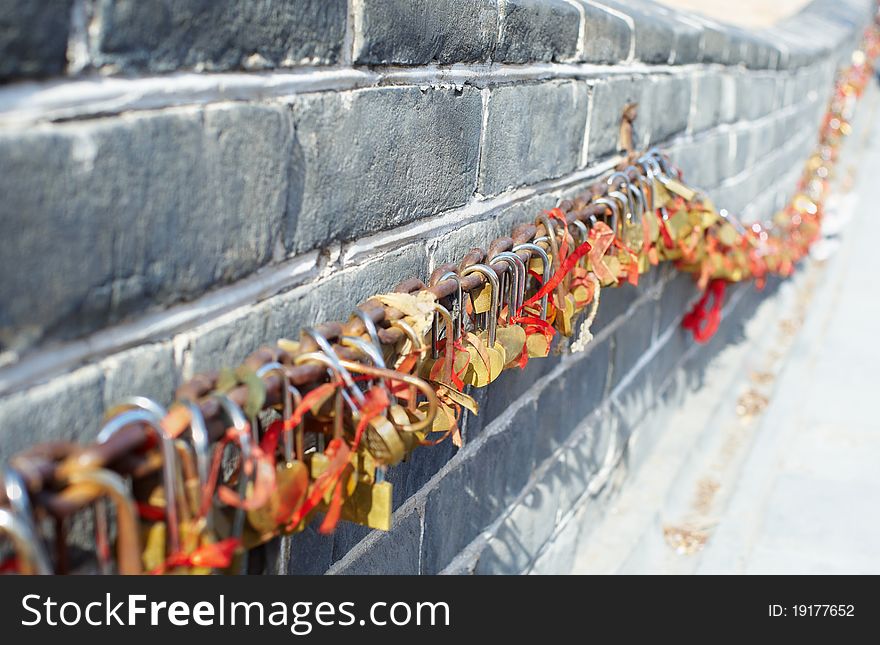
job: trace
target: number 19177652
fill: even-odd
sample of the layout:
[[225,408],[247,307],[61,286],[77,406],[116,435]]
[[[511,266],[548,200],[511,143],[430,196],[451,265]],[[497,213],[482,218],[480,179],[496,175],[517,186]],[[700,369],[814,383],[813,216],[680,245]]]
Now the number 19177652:
[[768,606],[768,615],[772,617],[785,617],[789,616],[798,617],[850,617],[854,616],[854,605],[850,604],[799,604],[788,606],[776,604],[772,604]]

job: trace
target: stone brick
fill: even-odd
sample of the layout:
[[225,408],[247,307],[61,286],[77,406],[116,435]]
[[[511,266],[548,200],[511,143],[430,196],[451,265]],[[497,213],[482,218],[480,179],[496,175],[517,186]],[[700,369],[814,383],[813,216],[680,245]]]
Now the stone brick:
[[238,364],[259,346],[274,341],[266,332],[268,313],[268,306],[264,304],[237,310],[195,328],[176,341],[179,345],[184,338],[187,346],[183,378],[188,378],[196,373],[234,366]]
[[463,89],[384,88],[350,92],[303,95],[296,100],[293,107],[297,136],[293,154],[303,165],[304,173],[298,190],[291,189],[292,199],[289,214],[297,224],[290,244],[298,251],[314,248],[334,239],[348,240],[413,221],[465,203],[475,188],[482,110],[482,101],[478,90],[466,85]]
[[765,160],[767,156],[774,151],[775,124],[771,119],[754,125],[750,129],[750,141],[749,148],[752,161],[759,162]]
[[725,177],[721,175],[721,166],[727,157],[729,141],[729,135],[725,132],[713,132],[684,143],[680,143],[668,148],[670,158],[673,162],[683,173],[684,178],[693,185],[705,189],[713,188]]
[[471,249],[480,245],[484,247],[495,238],[509,236],[515,226],[533,221],[538,214],[555,206],[558,201],[555,194],[544,194],[533,196],[486,213],[477,221],[459,226],[429,242],[430,247],[431,267],[451,262],[456,262]]
[[580,17],[578,9],[564,0],[500,0],[500,13],[501,17],[499,37],[495,57],[495,61],[507,63],[550,62],[568,61],[575,58],[577,53]]
[[735,43],[738,39],[742,44],[742,57],[741,62],[750,69],[758,70],[775,69],[778,63],[779,50],[758,31],[733,29]]
[[423,246],[418,243],[399,249],[395,253],[337,272],[322,281],[301,286],[258,303],[232,311],[183,334],[181,340],[188,344],[187,366],[190,372],[199,372],[237,364],[256,348],[265,344],[274,344],[278,338],[296,336],[302,328],[317,321],[346,320],[357,305],[375,294],[391,291],[395,285],[407,278],[414,277],[426,278],[427,257]]
[[690,79],[685,76],[659,76],[652,79],[645,89],[648,93],[647,105],[639,113],[645,112],[651,116],[650,123],[650,144],[658,144],[683,131],[687,128],[690,109],[691,95],[691,88]]
[[72,338],[143,311],[199,295],[207,289],[241,278],[272,259],[275,245],[280,242],[287,203],[290,122],[284,109],[238,105],[197,111],[187,110],[66,124],[0,136],[0,165],[7,169],[0,178],[0,191],[6,197],[0,211],[0,271],[18,278],[0,284],[0,297],[7,304],[0,319],[0,338],[5,348],[22,349],[45,337]]
[[322,535],[317,532],[317,524],[312,523],[301,532],[291,536],[290,558],[288,565],[288,574],[293,575],[322,575],[332,565],[333,536]]
[[694,108],[689,126],[690,130],[695,133],[714,127],[721,122],[723,83],[722,77],[715,72],[697,74],[693,79],[694,95]]
[[615,339],[613,357],[614,364],[612,373],[611,388],[616,387],[634,368],[638,362],[651,346],[653,333],[653,319],[654,307],[644,305],[633,314],[628,316],[621,326],[617,328],[614,335]]
[[552,533],[555,525],[560,482],[552,478],[545,478],[533,487],[502,522],[480,555],[474,570],[475,574],[517,574],[525,570],[537,554],[540,548]]
[[784,54],[780,60],[779,68],[794,71],[797,69],[809,64],[812,60],[814,52],[810,44],[794,36],[778,23],[765,30],[765,34],[770,38],[779,44],[781,49],[784,49]]
[[639,297],[640,291],[627,283],[615,288],[610,287],[602,290],[600,304],[596,318],[591,328],[592,334],[597,335],[606,327],[614,323],[620,317],[626,314],[629,308]]
[[104,388],[103,399],[105,410],[119,403],[124,398],[132,396],[145,396],[167,406],[172,402],[176,385],[176,373],[171,342],[141,345],[114,355],[101,362],[101,367],[104,372]]
[[[486,394],[480,407],[481,427],[485,427],[505,412],[512,403],[527,395],[534,387],[536,382],[553,369],[559,362],[559,357],[551,356],[539,361],[532,361],[524,370],[514,369],[503,372],[500,377],[486,389]],[[474,439],[478,434],[471,434],[469,438]]]
[[611,359],[611,339],[589,345],[584,355],[576,355],[566,359],[564,372],[544,387],[538,398],[535,444],[535,461],[540,464],[568,440],[572,433],[592,415],[605,397],[609,363]]
[[566,174],[576,169],[579,163],[587,117],[587,84],[576,81],[552,81],[538,84],[504,86],[491,91],[488,104],[488,115],[481,158],[478,192],[485,195],[496,194],[512,186],[527,185]]
[[606,514],[618,492],[627,473],[626,464],[620,464],[612,474],[609,482],[600,490],[593,494],[578,507],[565,523],[549,540],[528,572],[540,575],[552,575],[571,574],[577,555],[581,550],[580,545],[585,544],[595,528],[600,525],[602,519]]
[[319,320],[347,319],[356,305],[363,302],[372,296],[390,291],[400,282],[413,277],[428,280],[427,250],[421,240],[384,254],[378,255],[363,263],[344,269],[330,278],[327,284],[323,286],[308,297],[318,300],[317,312]]
[[601,6],[593,4],[590,0],[574,0],[583,6],[584,14],[583,18],[584,24],[582,50],[579,60],[583,62],[594,63],[613,63],[626,60],[629,55],[633,36],[632,31],[624,19]]
[[637,5],[654,16],[655,20],[661,20],[666,22],[670,25],[674,35],[673,53],[671,63],[679,65],[699,62],[701,57],[701,40],[703,33],[703,27],[701,23],[692,19],[691,13],[683,12],[656,2],[644,2],[637,0]]
[[533,403],[522,407],[503,431],[489,437],[476,453],[456,463],[455,467],[446,474],[429,493],[425,501],[424,534],[422,546],[422,573],[431,574],[440,571],[469,543],[504,510],[526,483],[533,467],[533,452],[534,426],[524,422],[520,415],[534,416]]
[[700,61],[704,63],[727,64],[729,56],[729,40],[727,34],[726,27],[701,15],[695,14],[689,14],[689,18],[693,21],[698,23],[702,26],[703,40],[703,46]]
[[645,95],[646,81],[640,78],[610,76],[596,81],[592,89],[592,104],[589,117],[588,161],[592,163],[618,151],[619,147],[619,127],[624,107],[629,103],[640,103],[639,116],[634,124],[636,147],[641,148],[647,143],[650,124],[649,106],[642,104]]
[[355,523],[340,521],[333,533],[333,540],[332,563],[337,563],[368,536],[373,533],[373,529]]
[[[462,429],[464,439],[466,443],[480,434],[485,426],[490,422],[485,413],[479,414],[475,414],[464,410],[460,426]],[[471,386],[467,386],[465,392],[474,399],[478,405],[480,410],[483,410],[488,400],[489,388],[475,388]]]
[[601,483],[597,477],[609,456],[616,448],[616,439],[620,423],[618,414],[605,405],[590,415],[577,430],[575,441],[570,445],[570,449],[564,452],[559,460],[551,467],[549,476],[559,480],[561,484],[558,503],[560,514],[566,514],[580,501],[591,486],[595,487]]
[[9,79],[47,76],[61,73],[65,67],[69,25],[73,0],[46,0],[40,3],[29,0],[10,0],[0,5],[0,81]]
[[602,4],[606,5],[632,18],[634,24],[635,58],[640,61],[651,64],[659,64],[672,63],[676,58],[675,49],[678,38],[677,31],[681,25],[672,18],[661,14],[657,5],[636,0],[629,0],[625,2],[620,2],[616,0],[602,0]]
[[846,27],[815,10],[821,8],[817,6],[808,11],[802,11],[778,23],[777,26],[802,42],[810,43],[810,51],[808,52],[807,65],[817,60],[824,54],[834,49],[841,41],[849,36],[850,32]]
[[99,431],[103,414],[103,377],[100,369],[95,366],[88,366],[29,389],[9,395],[0,400],[0,458],[6,458],[38,443],[56,440],[85,441],[93,439]]
[[719,110],[719,123],[731,123],[737,120],[737,92],[738,84],[735,75],[726,73],[720,75],[722,88]]
[[[427,498],[424,517],[425,527],[422,548],[422,572],[429,575],[438,573],[482,530],[501,509],[497,504],[497,500],[488,497],[485,492],[471,484],[468,475],[472,474],[470,468],[466,468],[462,465],[445,475]],[[496,477],[501,477],[501,473],[496,473]]]
[[360,575],[380,573],[384,575],[419,575],[421,526],[418,512],[413,511],[403,518],[396,518],[391,531],[382,534],[366,548],[361,549],[355,558],[333,572],[348,575]]
[[772,75],[745,74],[737,77],[737,114],[739,119],[746,119],[753,120],[772,112],[775,96],[775,81]]
[[357,47],[354,56],[356,64],[406,64],[451,63],[483,61],[491,57],[495,47],[498,31],[498,4],[496,0],[477,0],[424,2],[420,0],[365,0],[361,3],[362,19],[362,34],[354,39]]
[[435,446],[420,448],[410,455],[406,461],[389,469],[387,477],[393,486],[393,505],[395,510],[415,493],[422,489],[431,479],[459,450],[450,439]]
[[201,70],[259,69],[306,64],[333,64],[339,62],[346,28],[347,0],[269,0],[261,2],[215,2],[199,0],[100,0],[97,5],[98,26],[96,63],[124,71],[143,69],[162,72],[185,68]]
[[[638,425],[654,405],[656,394],[653,383],[654,379],[652,373],[656,368],[653,362],[632,370],[627,375],[629,380],[620,386],[614,394],[614,399],[617,411],[620,417],[621,427],[628,436]],[[615,374],[619,370],[615,369]]]
[[752,138],[749,130],[744,129],[740,130],[732,130],[731,135],[735,148],[729,158],[728,163],[724,170],[725,174],[725,178],[731,178],[746,170],[751,164],[754,157],[752,149]]
[[[532,565],[530,572],[539,575],[571,575],[577,554],[579,536],[581,529],[580,522],[574,520],[569,522],[557,533]],[[586,510],[582,510],[577,517],[586,512]]]
[[727,25],[727,30],[729,45],[729,58],[728,63],[732,65],[741,65],[745,66],[749,64],[750,59],[753,55],[751,50],[753,44],[746,30],[733,25]]
[[674,272],[671,279],[665,283],[663,291],[657,302],[657,309],[658,329],[660,336],[672,326],[678,326],[681,318],[689,309],[699,296],[699,292],[692,276],[688,274]]

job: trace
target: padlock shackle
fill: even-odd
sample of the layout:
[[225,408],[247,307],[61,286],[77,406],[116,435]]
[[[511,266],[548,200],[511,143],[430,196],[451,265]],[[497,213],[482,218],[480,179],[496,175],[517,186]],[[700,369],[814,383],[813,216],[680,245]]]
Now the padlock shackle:
[[28,575],[52,575],[51,561],[39,536],[33,521],[33,510],[25,483],[17,471],[7,466],[0,469],[9,509],[0,508],[0,534],[6,534],[12,542],[18,558],[21,572]]
[[104,469],[92,469],[72,472],[68,478],[69,485],[59,493],[59,497],[65,500],[74,500],[80,505],[105,497],[110,499],[116,510],[117,540],[117,559],[119,573],[123,575],[137,575],[143,572],[138,516],[134,500],[124,480],[115,472]]
[[607,206],[612,212],[612,222],[611,227],[615,235],[617,237],[620,220],[620,212],[619,205],[616,199],[612,199],[608,197],[601,197],[593,199],[592,203]]
[[[126,410],[110,419],[100,431],[97,439],[98,443],[104,443],[124,426],[137,421],[150,426],[159,436],[163,460],[162,475],[165,498],[165,518],[167,527],[168,549],[171,553],[177,553],[181,550],[178,506],[181,502],[176,495],[182,488],[179,484],[177,455],[174,443],[175,438],[170,435],[161,422],[169,413],[157,403],[145,397],[131,397],[126,399],[119,405],[114,407],[111,411]],[[125,418],[130,420],[119,420]]]
[[341,364],[338,356],[330,343],[318,330],[313,327],[307,327],[302,332],[308,336],[315,342],[328,361],[320,361],[328,365],[344,383],[349,392],[359,404],[365,403],[365,398],[362,391],[358,388],[351,376]]
[[[342,336],[339,340],[339,344],[356,350],[369,359],[374,366],[385,369],[386,365],[383,357],[377,347],[359,337],[349,336]],[[385,391],[390,401],[396,402],[390,388],[385,380],[381,380],[381,386]],[[367,386],[372,387],[375,379],[370,379]]]
[[386,369],[366,365],[353,361],[341,359],[341,364],[351,372],[379,378],[399,381],[416,388],[424,395],[428,405],[428,412],[425,418],[415,423],[398,427],[407,432],[416,432],[426,429],[432,425],[438,409],[438,401],[434,390],[425,380],[410,374],[406,374],[385,368]]
[[[294,397],[302,398],[298,391],[289,382],[284,365],[276,361],[264,364],[256,372],[257,377],[261,378],[273,372],[281,378],[282,406],[282,414],[285,424],[294,414]],[[283,450],[286,463],[291,463],[294,457],[295,450],[298,459],[302,457],[299,448],[294,445],[294,438],[291,432],[285,430],[283,434]],[[302,431],[302,422],[297,429],[297,435]]]
[[461,272],[461,276],[465,277],[473,273],[479,273],[485,277],[491,289],[491,302],[487,326],[488,338],[490,348],[494,346],[495,342],[497,321],[500,296],[499,280],[496,272],[490,267],[484,264],[479,263],[468,266]]
[[354,311],[355,316],[361,320],[370,339],[373,345],[381,352],[382,343],[379,338],[377,328],[374,322],[363,310],[358,307]]
[[612,192],[615,192],[622,187],[626,192],[622,193],[626,201],[624,208],[629,219],[635,218],[636,204],[631,192],[631,184],[630,179],[626,173],[622,171],[616,171],[609,176],[607,180],[607,184],[609,188],[607,195],[612,197]]
[[205,420],[199,405],[189,400],[183,400],[178,403],[186,408],[190,416],[190,422],[188,427],[190,438],[196,454],[196,462],[199,479],[203,490],[209,486],[209,480],[212,456],[210,438]]
[[[231,424],[234,431],[234,443],[238,445],[241,455],[241,474],[246,473],[245,464],[252,461],[254,457],[250,424],[244,411],[226,394],[215,393],[210,395],[220,406]],[[241,538],[244,530],[245,512],[243,508],[237,507],[234,514],[230,537]],[[241,500],[245,500],[249,481],[247,477],[239,476],[238,493]],[[258,468],[254,465],[251,470],[251,483],[255,483],[256,476]]]
[[[453,346],[455,342],[454,322],[451,312],[438,302],[434,302],[434,314],[432,322],[432,358],[436,361],[439,357],[439,330],[438,319],[442,318],[444,322],[446,334],[446,346],[444,354],[444,372],[442,376],[445,382],[450,382],[453,367],[454,357],[454,350]],[[416,332],[407,324],[413,334]],[[395,321],[394,325],[404,321]]]
[[637,198],[637,204],[640,210],[639,216],[639,220],[648,213],[647,202],[645,195],[645,179],[640,168],[634,165],[627,167],[625,171],[628,177],[629,171],[633,171],[637,178],[628,183],[630,194],[634,194]]
[[[453,306],[452,315],[457,307],[458,312],[458,316],[454,319],[455,327],[452,338],[452,343],[460,339],[463,327],[463,293],[460,276],[456,272],[448,271],[440,276],[435,282],[435,284],[447,280],[453,280],[456,284],[456,299]],[[436,311],[432,324],[432,358],[437,359],[439,356],[439,350],[437,346],[439,341],[439,325],[438,314]]]
[[[513,247],[513,252],[527,251],[531,254],[537,255],[542,262],[542,284],[546,284],[552,278],[552,269],[550,259],[545,249],[534,243],[526,242]],[[544,294],[541,299],[541,319],[546,321],[549,294]]]
[[526,270],[525,262],[515,253],[510,251],[506,251],[497,254],[489,260],[494,261],[502,261],[506,263],[513,276],[510,282],[510,286],[508,294],[508,323],[511,322],[512,317],[518,315],[523,305],[525,292]]

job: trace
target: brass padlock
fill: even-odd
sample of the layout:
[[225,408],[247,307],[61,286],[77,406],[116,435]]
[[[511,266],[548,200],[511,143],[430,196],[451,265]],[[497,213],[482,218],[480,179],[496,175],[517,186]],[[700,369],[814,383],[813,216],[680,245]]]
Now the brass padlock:
[[[482,387],[497,379],[507,362],[507,358],[503,348],[497,341],[496,334],[499,304],[500,290],[498,276],[492,268],[484,264],[475,264],[465,268],[461,273],[463,278],[476,272],[484,276],[491,288],[491,305],[489,311],[476,318],[482,317],[484,321],[483,325],[484,329],[477,334],[469,336],[469,346],[468,350],[471,355],[471,362],[465,375],[464,381],[476,387]],[[477,338],[484,345],[485,351],[479,345]]]
[[51,561],[34,523],[33,512],[27,489],[23,480],[16,471],[10,468],[2,468],[0,474],[10,509],[0,508],[0,535],[5,535],[11,541],[16,559],[17,571],[24,575],[49,575],[53,573]]
[[[617,200],[606,197],[600,197],[592,200],[592,204],[604,206],[611,212],[611,224],[601,220],[594,216],[590,217],[594,235],[594,245],[588,256],[589,259],[587,269],[596,275],[602,286],[617,285],[620,271],[619,262],[614,252],[608,253],[609,250],[614,249],[612,242],[618,234],[620,223],[620,208]],[[594,232],[601,228],[603,232],[603,237],[597,239]],[[603,248],[596,244],[597,241],[604,241]],[[609,239],[605,241],[606,233]]]
[[[524,243],[514,247],[513,252],[527,251],[533,256],[531,260],[539,260],[543,285],[548,283],[552,275],[552,267],[550,257],[543,248],[533,243]],[[527,335],[526,345],[529,358],[546,357],[550,350],[550,342],[542,333]],[[545,293],[540,299],[537,314],[542,321],[547,321],[549,294]]]
[[253,494],[260,468],[254,453],[253,440],[253,432],[243,410],[227,394],[211,394],[212,399],[216,400],[227,421],[231,424],[230,441],[229,445],[238,448],[240,455],[238,466],[229,482],[230,486],[222,482],[211,486],[217,501],[221,502],[221,490],[227,490],[229,495],[238,497],[239,504],[231,507],[212,502],[213,517],[212,522],[219,539],[237,539],[239,543],[235,550],[229,566],[222,571],[226,574],[238,574],[247,571],[247,549],[263,542],[259,533],[246,529],[246,512],[243,507],[249,496]]
[[373,462],[369,455],[361,455],[354,453],[352,457],[356,464],[346,483],[346,497],[342,507],[341,518],[374,529],[390,531],[392,522],[393,498],[392,484],[384,479],[384,469]]
[[99,433],[97,439],[98,444],[106,443],[122,426],[118,417],[128,418],[133,412],[139,421],[153,429],[159,439],[162,458],[162,484],[154,490],[147,504],[163,510],[164,518],[143,525],[142,540],[144,545],[143,560],[144,569],[150,571],[163,565],[169,555],[181,553],[180,530],[180,514],[187,510],[181,502],[184,491],[180,474],[177,452],[174,437],[170,436],[161,422],[169,414],[162,406],[145,397],[131,397],[108,411],[108,420]]
[[276,362],[270,362],[258,369],[256,373],[259,379],[274,373],[281,381],[282,403],[282,432],[281,437],[282,459],[276,462],[275,488],[266,504],[256,509],[249,510],[247,514],[249,525],[267,538],[286,525],[305,500],[309,485],[309,472],[304,460],[304,426],[301,420],[295,429],[286,427],[294,413],[294,406],[301,403],[302,397],[298,390],[289,384],[284,366]]
[[80,506],[103,499],[108,499],[114,504],[116,521],[116,558],[119,575],[135,575],[143,573],[141,546],[139,535],[138,517],[135,502],[129,489],[124,480],[117,474],[109,470],[89,468],[70,472],[67,478],[67,486],[58,493],[59,503]]
[[24,575],[52,575],[52,570],[48,556],[45,552],[30,521],[4,508],[0,508],[0,535],[4,535],[11,541],[16,559],[18,572]]
[[507,251],[496,254],[491,260],[505,262],[509,269],[502,275],[501,286],[501,294],[504,299],[502,304],[506,309],[505,324],[498,326],[496,330],[496,338],[498,342],[504,349],[507,360],[505,367],[510,367],[517,363],[526,345],[527,337],[525,329],[516,322],[524,303],[524,293],[527,274],[525,262],[515,253]]

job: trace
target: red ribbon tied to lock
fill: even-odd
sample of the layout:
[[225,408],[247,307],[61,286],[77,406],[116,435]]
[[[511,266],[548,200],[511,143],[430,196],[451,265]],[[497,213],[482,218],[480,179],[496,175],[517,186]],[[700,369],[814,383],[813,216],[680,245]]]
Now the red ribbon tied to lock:
[[[721,309],[726,289],[726,282],[721,279],[715,279],[710,283],[700,299],[689,313],[682,319],[682,327],[691,331],[696,342],[704,343],[711,339],[718,329],[721,318]],[[713,300],[711,308],[707,310],[707,306],[710,296]]]

